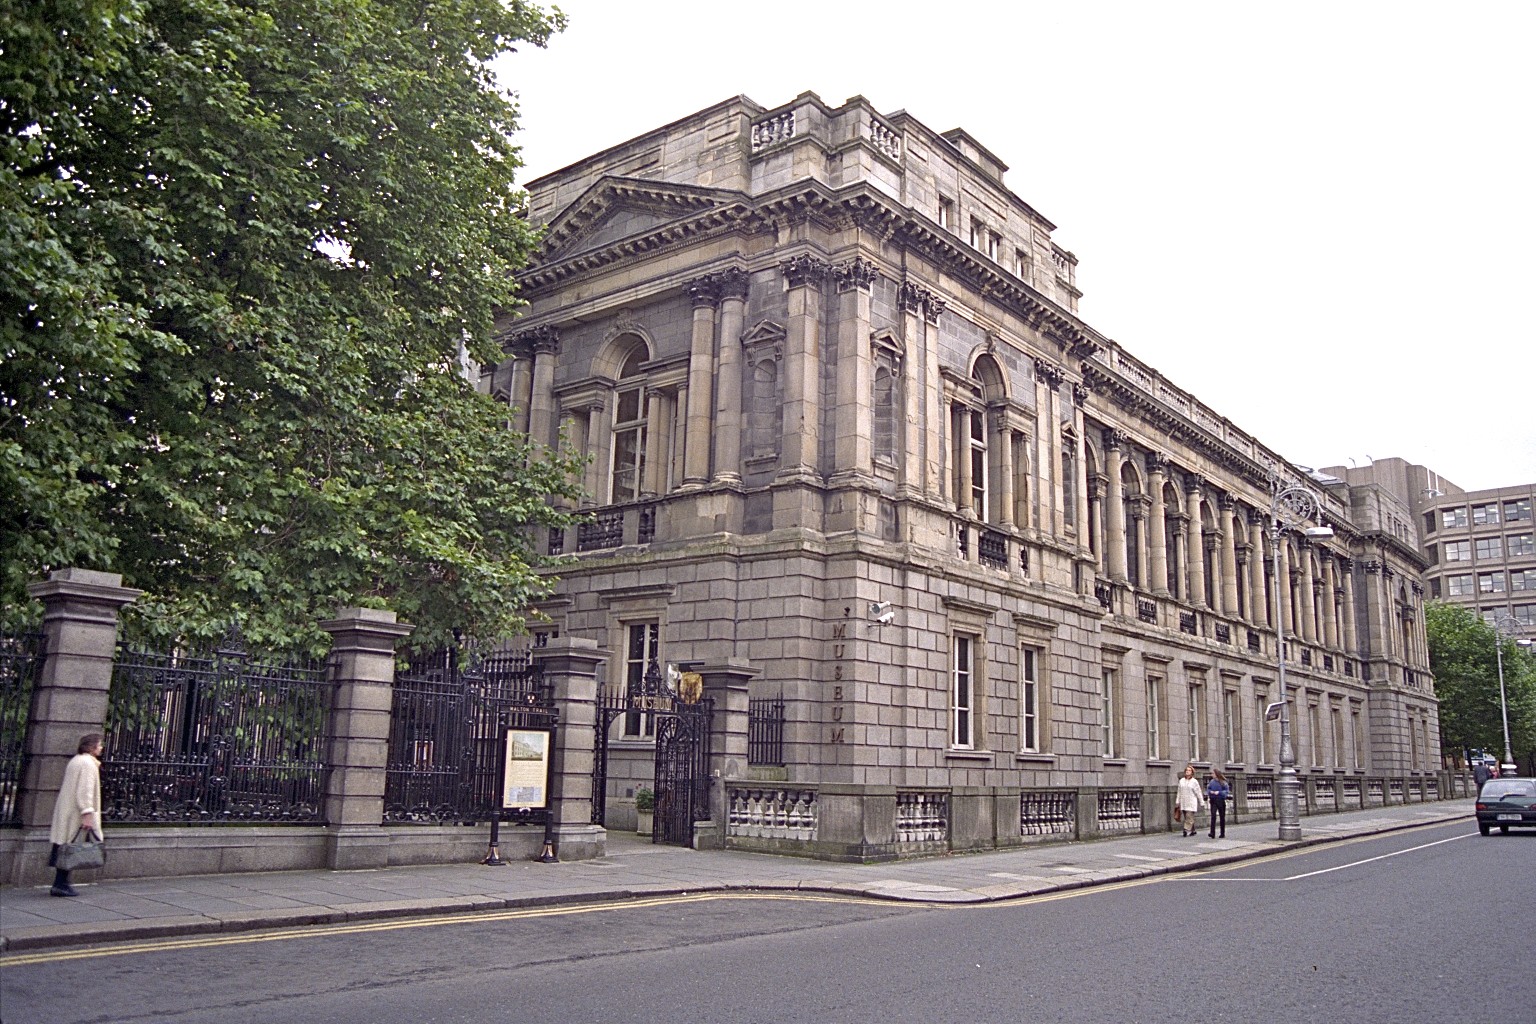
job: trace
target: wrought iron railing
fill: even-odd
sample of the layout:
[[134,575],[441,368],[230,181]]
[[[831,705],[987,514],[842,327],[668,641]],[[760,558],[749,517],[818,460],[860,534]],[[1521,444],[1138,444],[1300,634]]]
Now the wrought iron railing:
[[1020,834],[1028,836],[1039,835],[1070,835],[1076,832],[1076,807],[1075,794],[1070,792],[1044,791],[1025,791],[1020,796]]
[[896,797],[896,838],[898,843],[948,842],[949,808],[948,794],[943,792],[899,791]]
[[1102,789],[1098,792],[1097,805],[1097,825],[1100,832],[1140,832],[1142,828],[1142,792],[1138,789]]
[[498,790],[504,728],[549,729],[555,725],[555,711],[545,684],[526,651],[503,651],[481,654],[451,648],[415,655],[406,670],[396,675],[393,691],[385,782],[384,821],[394,823],[436,824],[481,822],[497,817],[520,822],[543,822],[549,808],[503,811]]
[[784,766],[784,738],[785,706],[782,696],[749,700],[748,731],[748,764],[758,766]]
[[198,824],[235,823],[313,823],[322,821],[325,774],[325,736],[331,689],[323,662],[267,661],[248,654],[233,633],[213,653],[155,652],[119,644],[109,694],[109,713],[102,773],[104,812],[108,821]]
[[17,799],[24,769],[25,740],[33,685],[43,662],[45,639],[40,632],[0,632],[0,827],[19,825],[19,807]]

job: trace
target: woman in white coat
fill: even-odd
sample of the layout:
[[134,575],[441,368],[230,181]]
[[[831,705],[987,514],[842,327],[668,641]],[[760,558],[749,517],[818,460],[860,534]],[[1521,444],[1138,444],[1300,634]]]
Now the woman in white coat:
[[102,826],[99,758],[103,748],[103,736],[97,732],[82,736],[79,742],[77,755],[68,762],[52,817],[50,839],[53,845],[48,865],[55,868],[55,879],[49,893],[57,897],[73,897],[79,894],[71,885],[69,871],[58,868],[56,862],[59,846],[72,841],[79,830],[86,829],[101,835]]
[[1175,806],[1179,814],[1184,836],[1194,835],[1196,824],[1196,817],[1202,805],[1204,797],[1204,789],[1201,783],[1196,777],[1195,767],[1191,764],[1187,764],[1178,783]]

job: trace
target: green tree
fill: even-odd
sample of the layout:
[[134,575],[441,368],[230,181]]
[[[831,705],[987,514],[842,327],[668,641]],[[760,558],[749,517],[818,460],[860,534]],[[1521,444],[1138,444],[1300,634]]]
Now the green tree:
[[136,610],[145,631],[209,636],[237,617],[254,643],[301,647],[319,639],[311,623],[344,603],[389,604],[430,643],[457,627],[484,637],[516,628],[527,602],[545,589],[530,542],[533,530],[566,522],[550,498],[575,495],[575,456],[537,449],[504,428],[504,410],[465,381],[463,365],[496,360],[492,314],[516,305],[512,276],[537,241],[520,212],[514,106],[497,87],[487,62],[524,42],[542,46],[564,17],[516,0],[22,0],[0,6],[0,541],[0,607],[21,606],[25,582],[64,564],[111,570],[148,593]]
[[1504,743],[1499,684],[1498,659],[1502,655],[1511,744],[1517,756],[1536,750],[1536,660],[1510,637],[1502,637],[1474,611],[1459,605],[1430,602],[1426,607],[1426,633],[1438,699],[1442,749],[1449,754],[1480,747],[1502,758]]

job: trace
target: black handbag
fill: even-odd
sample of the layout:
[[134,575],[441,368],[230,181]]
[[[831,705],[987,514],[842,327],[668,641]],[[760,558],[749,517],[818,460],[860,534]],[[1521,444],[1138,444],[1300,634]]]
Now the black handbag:
[[99,868],[105,865],[105,849],[102,836],[94,830],[82,828],[78,829],[72,841],[59,845],[54,865],[60,870],[69,871],[86,868]]

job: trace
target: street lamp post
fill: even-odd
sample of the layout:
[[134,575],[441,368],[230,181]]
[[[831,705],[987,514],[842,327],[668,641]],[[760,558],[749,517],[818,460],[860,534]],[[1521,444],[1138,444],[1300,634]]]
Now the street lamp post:
[[1501,774],[1515,767],[1509,728],[1507,700],[1502,658],[1502,642],[1506,634],[1513,636],[1513,632],[1523,628],[1513,617],[1505,614],[1497,614],[1490,623],[1495,633],[1495,641],[1504,746],[1504,754],[1500,768]]
[[1271,535],[1274,615],[1277,645],[1276,651],[1280,733],[1279,772],[1277,781],[1278,837],[1280,841],[1297,841],[1301,839],[1299,791],[1300,787],[1291,732],[1290,702],[1286,686],[1285,630],[1281,596],[1281,543],[1283,530],[1301,528],[1305,537],[1325,537],[1334,535],[1332,529],[1322,525],[1303,527],[1304,523],[1315,520],[1321,506],[1319,495],[1301,484],[1286,485],[1278,475],[1271,475],[1272,523]]

